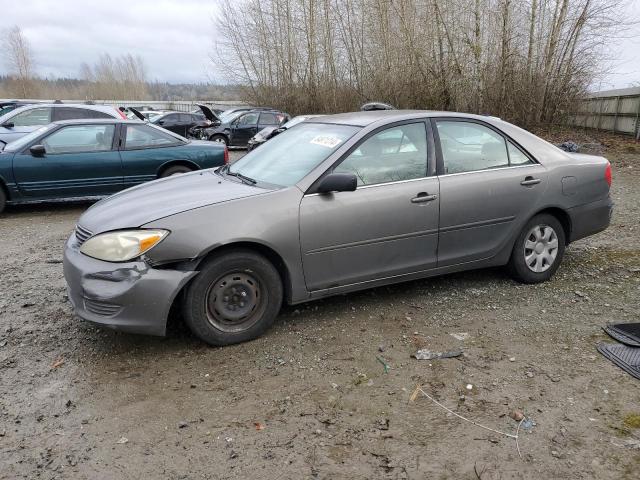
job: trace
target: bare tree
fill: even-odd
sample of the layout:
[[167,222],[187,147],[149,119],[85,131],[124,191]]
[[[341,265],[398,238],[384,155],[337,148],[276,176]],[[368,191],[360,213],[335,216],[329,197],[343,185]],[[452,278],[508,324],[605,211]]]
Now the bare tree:
[[15,78],[22,98],[28,98],[33,95],[34,59],[29,43],[18,26],[14,26],[7,30],[5,36],[4,49],[6,62],[8,66],[10,74]]
[[212,59],[217,68],[227,74],[228,80],[245,86],[243,94],[247,101],[286,109],[292,113],[351,111],[367,100],[387,101],[399,107],[453,110],[495,114],[524,125],[555,120],[565,115],[597,75],[606,36],[618,33],[625,23],[619,16],[622,0],[452,0],[445,2],[435,0],[220,0],[221,7],[217,27],[222,38]]

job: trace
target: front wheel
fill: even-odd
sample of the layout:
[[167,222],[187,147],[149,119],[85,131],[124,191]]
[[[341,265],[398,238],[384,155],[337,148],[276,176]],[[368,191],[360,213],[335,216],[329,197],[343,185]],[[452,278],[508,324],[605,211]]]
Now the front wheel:
[[225,136],[223,135],[218,134],[211,136],[209,139],[210,141],[221,144],[226,146],[227,144],[227,140]]
[[559,267],[565,251],[565,234],[562,226],[555,216],[547,214],[541,214],[535,216],[524,226],[515,243],[508,266],[511,275],[517,280],[524,283],[539,283],[550,279]]
[[198,275],[189,287],[183,303],[185,321],[193,333],[204,342],[214,346],[222,346],[247,341],[258,337],[271,327],[281,307],[283,294],[282,282],[279,273],[267,259],[258,254],[248,250],[235,250],[212,258],[204,263]]

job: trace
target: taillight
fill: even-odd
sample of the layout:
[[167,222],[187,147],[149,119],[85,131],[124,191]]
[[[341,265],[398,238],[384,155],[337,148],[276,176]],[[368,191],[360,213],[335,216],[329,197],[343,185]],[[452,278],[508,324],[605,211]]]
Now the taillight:
[[228,148],[229,147],[225,146],[224,151],[224,164],[229,164],[229,153]]
[[612,181],[612,172],[610,163],[608,163],[605,170],[605,178],[610,188]]

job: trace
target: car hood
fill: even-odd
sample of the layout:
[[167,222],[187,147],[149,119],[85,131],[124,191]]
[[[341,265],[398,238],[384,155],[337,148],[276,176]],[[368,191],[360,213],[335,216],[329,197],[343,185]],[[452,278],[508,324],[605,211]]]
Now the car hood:
[[204,206],[267,193],[269,190],[248,185],[235,180],[221,177],[212,170],[204,170],[175,176],[146,183],[123,191],[100,201],[92,206],[80,217],[78,224],[95,234],[111,230],[139,227],[144,224],[172,215]]

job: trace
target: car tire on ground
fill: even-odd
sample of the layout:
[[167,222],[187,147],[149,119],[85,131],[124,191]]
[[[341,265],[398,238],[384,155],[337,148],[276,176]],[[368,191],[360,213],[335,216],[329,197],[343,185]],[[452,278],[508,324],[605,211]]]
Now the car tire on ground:
[[174,175],[182,174],[191,172],[193,169],[187,166],[183,165],[175,165],[165,169],[160,175],[160,178],[165,178]]
[[227,143],[227,139],[224,135],[220,134],[216,134],[209,137],[209,141],[216,142],[222,144],[226,146],[228,142]]
[[205,261],[200,268],[200,272],[189,286],[183,301],[183,311],[186,324],[197,337],[212,346],[222,346],[247,341],[258,337],[271,327],[281,308],[283,296],[283,287],[279,273],[267,259],[251,250],[237,249],[213,257]]
[[549,214],[540,214],[533,217],[524,227],[516,240],[508,265],[508,269],[513,278],[521,282],[530,284],[543,282],[549,280],[560,266],[565,250],[565,232],[557,218]]
[[1,214],[4,210],[6,205],[6,195],[1,186],[0,187],[0,212]]

